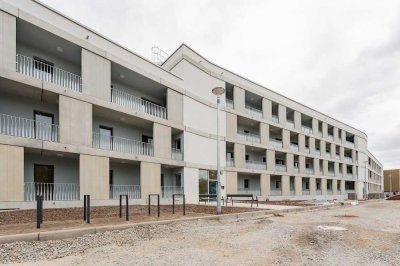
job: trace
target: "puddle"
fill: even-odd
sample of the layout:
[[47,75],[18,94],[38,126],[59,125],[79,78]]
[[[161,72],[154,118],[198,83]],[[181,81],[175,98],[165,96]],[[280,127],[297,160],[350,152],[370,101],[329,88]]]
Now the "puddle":
[[342,227],[332,226],[317,226],[318,229],[325,230],[340,231],[347,231],[347,229]]

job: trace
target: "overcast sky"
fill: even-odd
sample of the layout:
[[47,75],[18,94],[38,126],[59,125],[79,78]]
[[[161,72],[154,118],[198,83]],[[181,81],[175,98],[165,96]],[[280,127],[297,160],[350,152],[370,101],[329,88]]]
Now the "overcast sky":
[[393,168],[400,168],[400,1],[380,0],[373,1],[361,0],[312,1],[282,0],[267,1],[223,0],[168,0],[84,0],[41,0],[45,3],[141,55],[151,59],[151,46],[155,45],[171,54],[183,41],[213,62],[293,99],[305,104],[364,131],[369,137],[369,149],[384,165],[384,169]]

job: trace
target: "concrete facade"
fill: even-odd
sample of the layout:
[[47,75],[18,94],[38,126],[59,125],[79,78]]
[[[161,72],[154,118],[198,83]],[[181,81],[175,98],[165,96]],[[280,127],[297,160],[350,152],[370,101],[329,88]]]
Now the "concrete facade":
[[0,187],[0,201],[24,201],[24,195],[23,191],[24,185],[24,148],[20,147],[5,145],[0,145],[0,181],[2,185]]

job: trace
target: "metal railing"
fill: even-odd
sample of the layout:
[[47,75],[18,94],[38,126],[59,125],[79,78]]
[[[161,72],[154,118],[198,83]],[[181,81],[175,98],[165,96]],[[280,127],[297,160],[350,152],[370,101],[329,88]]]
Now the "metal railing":
[[335,176],[335,175],[334,171],[329,171],[328,169],[328,176]]
[[346,173],[345,176],[347,178],[353,178],[353,174],[351,173]]
[[282,148],[283,146],[282,141],[281,141],[274,139],[270,139],[269,142],[269,146],[275,148]]
[[179,161],[183,160],[183,151],[180,149],[172,148],[171,153],[171,158],[174,160],[181,160]]
[[239,140],[247,141],[249,142],[260,143],[260,136],[255,134],[250,133],[246,133],[238,131],[237,134]]
[[305,126],[302,125],[301,128],[302,131],[309,134],[312,134],[313,132],[312,128]]
[[80,76],[76,74],[60,69],[54,66],[32,58],[25,56],[26,55],[16,54],[16,71],[22,74],[29,76],[48,82],[70,89],[74,91],[82,92],[82,80]]
[[116,89],[111,89],[111,102],[133,110],[141,112],[164,119],[167,119],[167,108],[142,99],[138,97],[133,95]]
[[281,196],[282,194],[282,190],[278,189],[280,190],[276,189],[271,189],[270,193],[272,197],[273,196]]
[[80,187],[78,183],[44,183],[24,182],[24,195],[25,201],[36,201],[36,195],[40,195],[43,196],[43,200],[50,201],[63,201],[80,200]]
[[333,195],[333,190],[329,189],[327,191],[327,195]]
[[59,142],[59,129],[58,125],[50,124],[29,119],[4,114],[0,114],[0,134],[26,138],[37,139],[54,142]]
[[287,168],[286,169],[286,165],[276,164],[275,167],[275,171],[284,172],[286,172]]
[[226,99],[226,107],[233,109],[234,109],[234,104],[233,100],[229,99]]
[[119,152],[135,154],[149,156],[154,156],[153,145],[152,143],[146,143],[134,140],[117,137],[102,134],[94,132],[93,135],[93,148],[116,151]]
[[354,160],[350,157],[344,157],[345,161],[351,162]]
[[226,166],[230,167],[234,167],[234,158],[226,158]]
[[173,186],[161,186],[162,196],[162,198],[172,198],[173,194],[183,194],[184,190],[184,188],[183,187]]
[[326,151],[325,156],[325,157],[330,158],[331,158],[331,154],[330,151]]
[[356,145],[352,142],[346,141],[345,144],[349,146],[353,147]]
[[110,196],[109,194],[110,199],[119,199],[119,196],[122,195],[128,195],[128,198],[133,199],[137,199],[141,198],[141,190],[140,185],[110,185]]
[[316,155],[320,156],[321,155],[321,151],[320,150],[316,150],[315,153]]
[[294,121],[287,120],[286,125],[288,126],[286,127],[293,128],[295,127]]
[[310,195],[310,190],[302,190],[302,195]]
[[299,168],[298,167],[294,167],[293,170],[293,172],[298,173],[299,173]]
[[276,115],[272,115],[272,122],[277,123],[279,123],[279,117]]
[[305,173],[308,174],[312,174],[310,175],[314,174],[314,169],[310,168],[305,168]]
[[262,110],[257,109],[250,106],[245,106],[246,113],[254,117],[261,118],[263,117],[263,114]]
[[296,144],[291,143],[290,145],[290,149],[295,152],[298,152],[299,150],[299,146]]
[[261,194],[261,190],[259,189],[242,188],[238,188],[238,193],[248,194],[252,194],[254,196],[260,196]]
[[253,169],[262,170],[266,170],[266,163],[261,161],[255,161],[247,160],[246,163],[246,168]]

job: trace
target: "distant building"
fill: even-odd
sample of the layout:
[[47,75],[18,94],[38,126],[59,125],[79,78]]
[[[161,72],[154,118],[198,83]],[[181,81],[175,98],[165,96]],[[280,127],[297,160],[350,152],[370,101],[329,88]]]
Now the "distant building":
[[393,169],[391,170],[384,170],[384,192],[396,192],[396,194],[400,193],[400,169]]

